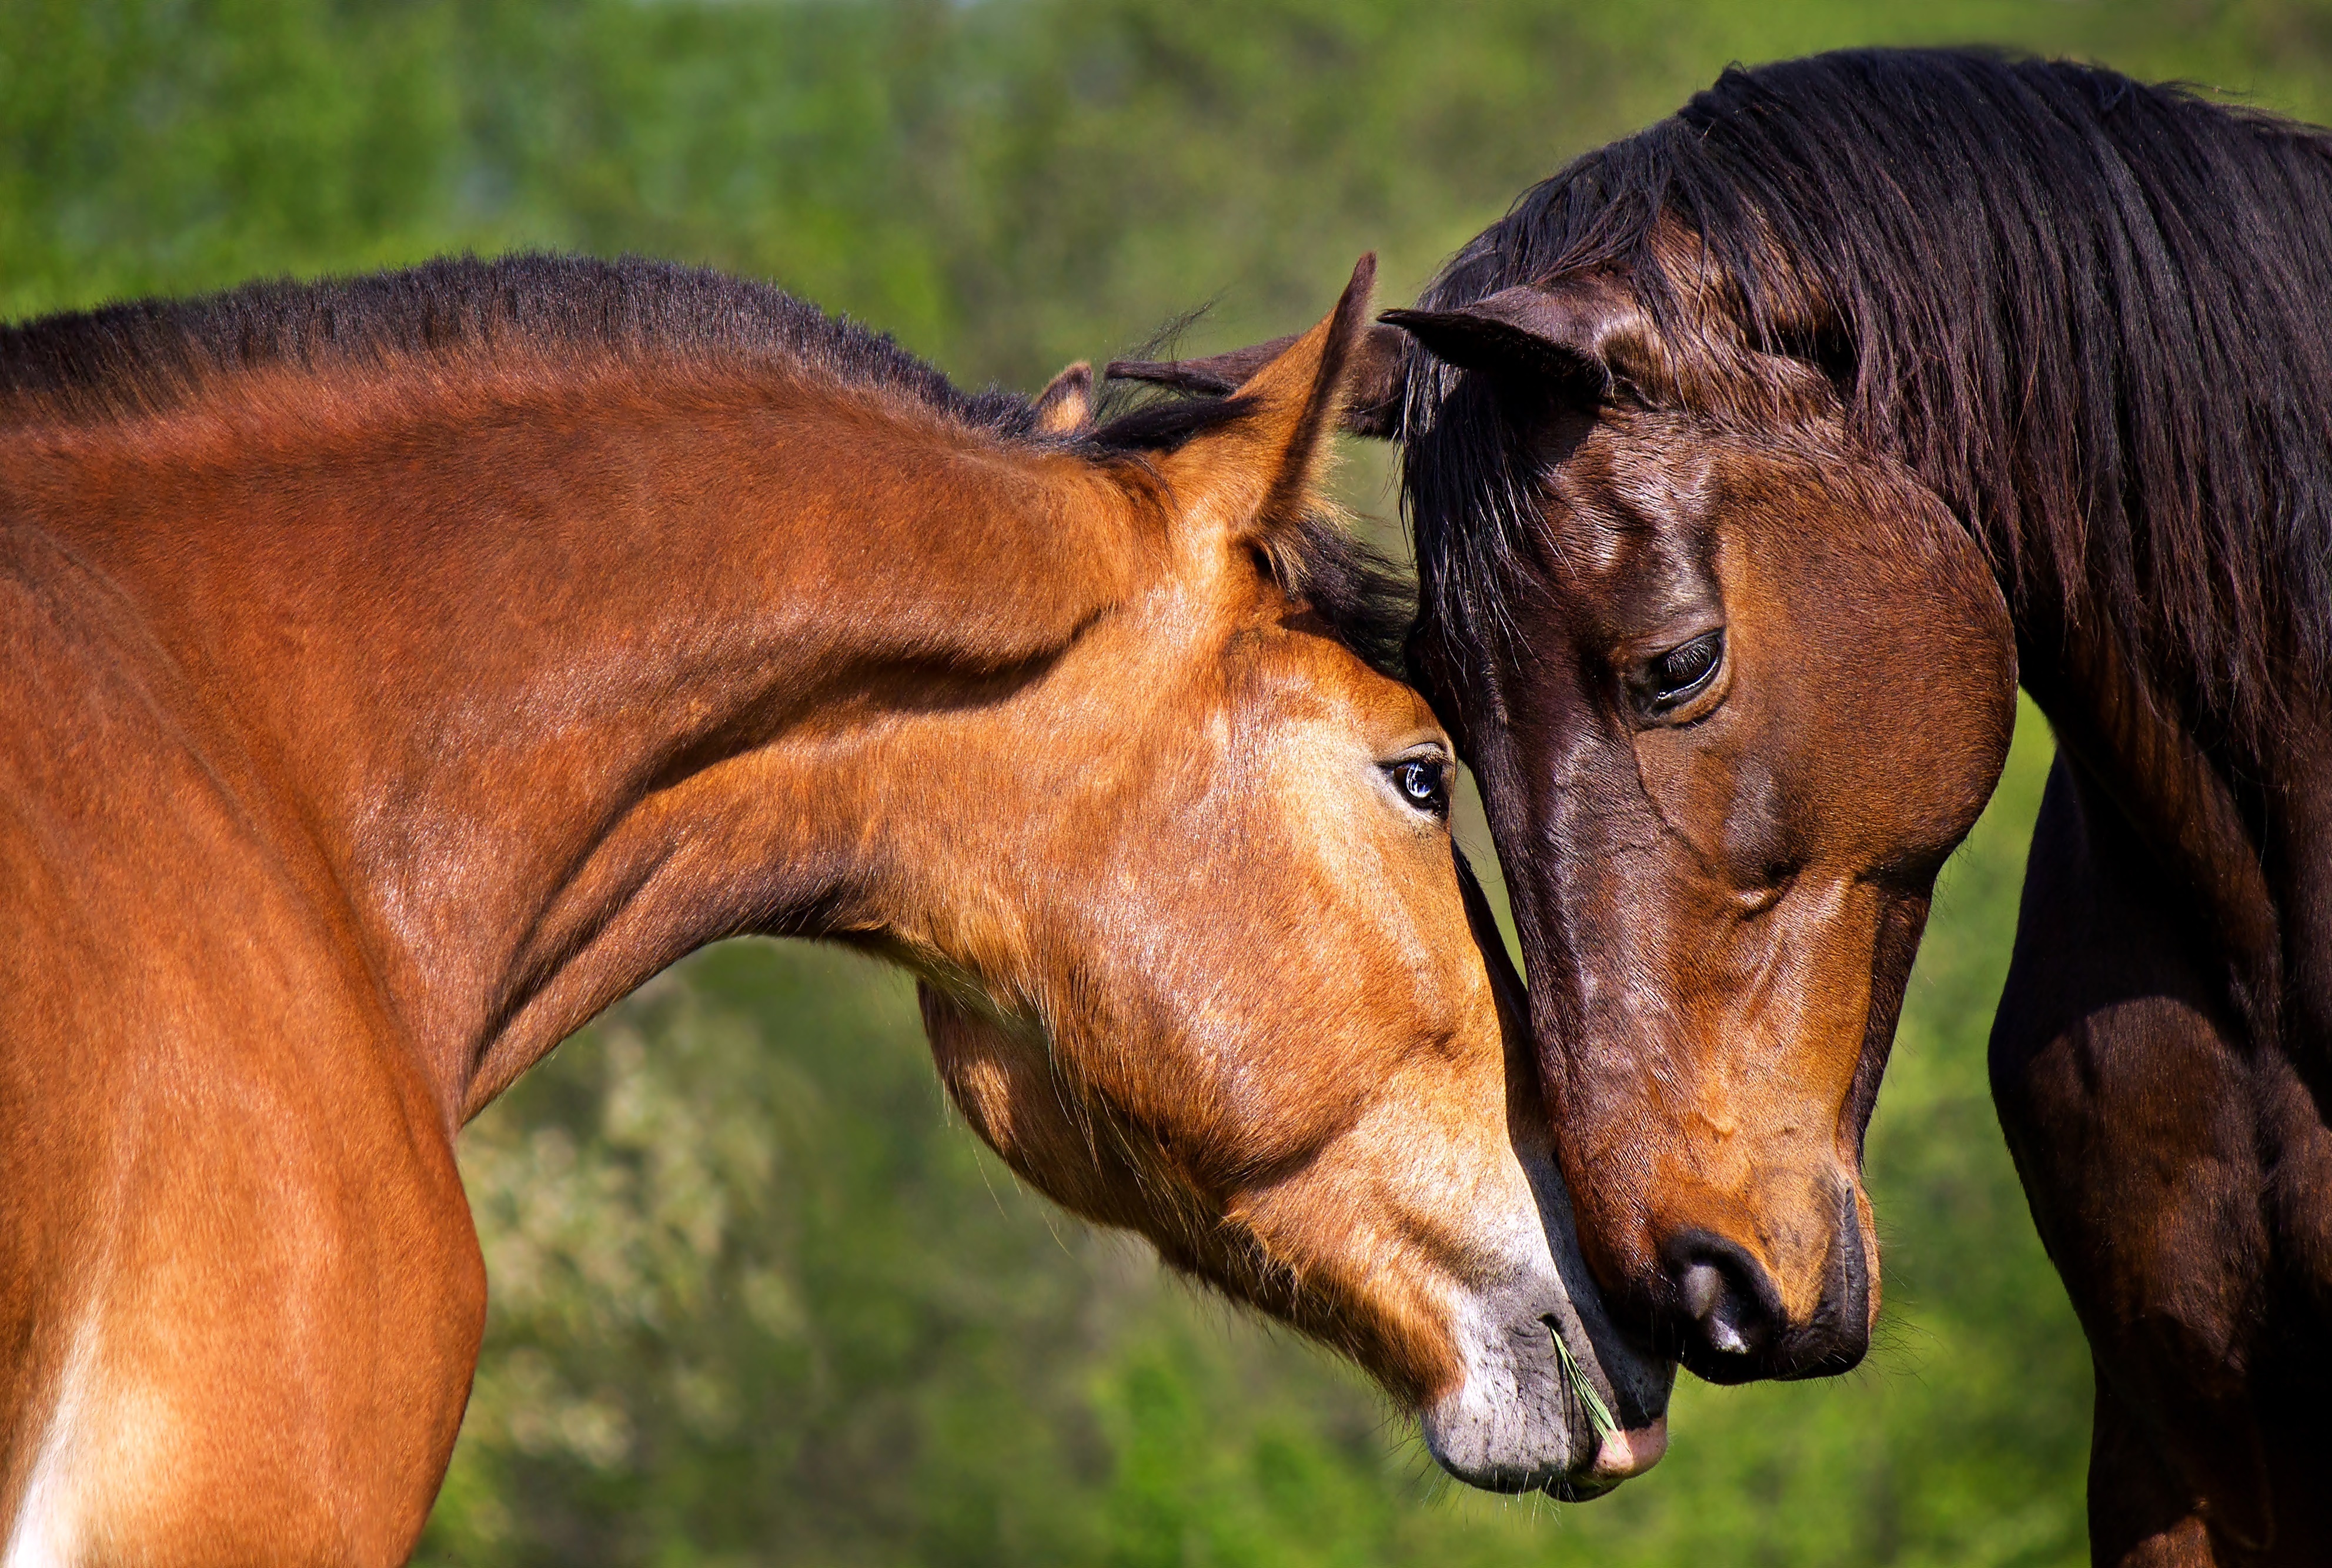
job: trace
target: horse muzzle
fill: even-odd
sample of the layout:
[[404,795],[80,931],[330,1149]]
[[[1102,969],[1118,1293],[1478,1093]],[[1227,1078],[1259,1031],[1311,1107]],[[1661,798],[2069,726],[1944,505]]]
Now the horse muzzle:
[[[1683,1364],[1706,1382],[1722,1384],[1834,1375],[1853,1369],[1867,1353],[1873,1309],[1875,1272],[1852,1182],[1848,1182],[1813,1286],[1787,1293],[1773,1269],[1746,1245],[1709,1229],[1695,1228],[1676,1232],[1662,1248],[1667,1286],[1657,1341],[1675,1352]],[[1788,1304],[1791,1295],[1806,1304],[1794,1314]]]

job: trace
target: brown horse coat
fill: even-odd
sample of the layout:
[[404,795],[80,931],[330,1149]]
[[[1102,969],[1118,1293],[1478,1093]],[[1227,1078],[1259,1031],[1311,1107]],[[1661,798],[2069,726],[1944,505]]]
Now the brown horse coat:
[[[1833,1373],[1860,1359],[1878,1303],[1878,1236],[1860,1181],[1861,1144],[1938,866],[1980,811],[2002,760],[2020,678],[2060,743],[1991,1051],[1994,1094],[2037,1222],[2091,1342],[2098,1381],[2090,1539],[2099,1563],[2321,1563],[2332,1555],[2332,135],[2088,67],[1966,52],[1858,51],[1730,72],[1668,121],[1582,157],[1462,249],[1361,377],[1358,426],[1400,439],[1423,590],[1416,670],[1481,774],[1528,961],[1541,1066],[1587,1256],[1619,1315],[1713,1381]],[[1207,364],[1140,373],[1213,392]]]
[[[922,975],[935,1052],[972,1124],[1039,1187],[1359,1358],[1425,1420],[1438,1453],[1483,1484],[1599,1488],[1656,1458],[1666,1371],[1625,1349],[1584,1289],[1547,1135],[1480,951],[1443,822],[1448,743],[1419,699],[1364,664],[1363,573],[1312,522],[1312,478],[1368,285],[1219,410],[1091,425],[1075,373],[1038,402],[963,395],[894,349],[769,291],[671,269],[527,259],[38,323],[0,338],[0,1563],[389,1563],[410,1550],[457,1431],[487,1288],[451,1152],[456,1128],[592,1014],[693,947],[737,932],[828,936],[891,954]],[[1639,1431],[1604,1435],[1583,1420],[1584,1387]]]
[[1867,51],[1730,72],[1669,122],[1581,160],[1467,251],[1405,323],[1445,368],[1410,367],[1408,469],[1431,626],[1420,643],[1444,708],[1468,725],[1524,929],[1544,1068],[1589,1256],[1618,1308],[1713,1378],[1810,1374],[1853,1364],[1877,1306],[1877,1239],[1859,1180],[1860,1144],[1937,865],[1974,819],[2000,767],[2020,677],[2060,741],[1991,1053],[1995,1097],[2040,1231],[2088,1334],[2098,1376],[2090,1543],[2099,1563],[2321,1563],[2332,1550],[2331,1357],[2332,1064],[2332,138],[2090,68],[1969,53]]

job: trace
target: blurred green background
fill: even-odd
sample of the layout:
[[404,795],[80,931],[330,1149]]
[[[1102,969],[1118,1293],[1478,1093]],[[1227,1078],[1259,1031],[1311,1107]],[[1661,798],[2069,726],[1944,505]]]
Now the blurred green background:
[[[1410,1429],[1345,1369],[1165,1277],[1142,1248],[1081,1229],[1021,1191],[950,1116],[926,1062],[906,981],[854,959],[798,947],[731,943],[683,965],[565,1047],[468,1133],[463,1154],[492,1274],[490,1339],[461,1446],[422,1553],[436,1563],[2081,1563],[2089,1372],[2077,1330],[2037,1244],[1990,1112],[1982,1058],[2049,741],[2028,712],[2001,796],[1946,877],[1868,1149],[1887,1252],[1887,1315],[1869,1363],[1843,1382],[1735,1391],[1680,1387],[1667,1463],[1594,1506],[1488,1498],[1440,1483]],[[0,0],[0,317],[125,296],[529,245],[701,260],[766,278],[888,330],[963,380],[1033,387],[1062,362],[1121,351],[1194,305],[1216,303],[1183,342],[1199,350],[1308,324],[1364,247],[1382,253],[1386,300],[1405,299],[1454,246],[1569,156],[1668,112],[1725,65],[1856,43],[1988,40],[2070,53],[2332,119],[2332,4],[1931,0],[1929,4],[1309,0]],[[1391,527],[1381,459],[1361,454],[1344,481],[1357,509]]]

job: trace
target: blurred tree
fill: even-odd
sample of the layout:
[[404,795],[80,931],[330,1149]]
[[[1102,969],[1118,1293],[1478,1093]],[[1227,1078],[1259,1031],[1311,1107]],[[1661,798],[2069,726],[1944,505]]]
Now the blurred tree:
[[[1075,1227],[1023,1193],[943,1112],[903,981],[846,956],[737,943],[695,959],[564,1048],[472,1129],[464,1157],[494,1281],[488,1348],[463,1443],[424,1550],[436,1563],[2068,1563],[2081,1561],[2088,1360],[2028,1221],[1988,1105],[1982,1056],[2048,740],[2029,712],[2001,797],[1948,875],[1870,1141],[1871,1183],[1888,1239],[1888,1315],[1870,1365],[1843,1382],[1678,1393],[1673,1455],[1656,1474],[1588,1508],[1448,1489],[1377,1400],[1340,1367],[1169,1282],[1140,1248]],[[1996,39],[2199,81],[2320,118],[2332,111],[2332,6],[2320,0],[1867,3],[1523,0],[0,0],[0,316],[130,295],[527,245],[654,253],[758,273],[886,328],[964,379],[1032,386],[1066,359],[1105,356],[1209,300],[1193,346],[1240,341],[1311,320],[1362,248],[1383,253],[1388,298],[1405,296],[1461,241],[1566,157],[1669,110],[1726,63],[1858,43]],[[1352,492],[1381,502],[1371,457]]]

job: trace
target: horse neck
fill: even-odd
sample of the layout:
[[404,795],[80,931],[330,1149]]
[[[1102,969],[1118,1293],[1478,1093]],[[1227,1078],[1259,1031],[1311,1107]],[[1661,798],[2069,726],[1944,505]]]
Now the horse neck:
[[[2279,890],[2258,829],[2258,800],[2238,794],[2239,779],[2255,786],[2280,772],[2284,759],[2247,753],[2230,758],[2205,745],[2182,705],[2127,647],[2119,632],[2102,617],[2068,617],[2056,585],[2042,580],[2012,595],[2021,684],[2049,720],[2057,744],[2153,851],[2161,867],[2195,902],[2227,967],[2230,999],[2260,1043],[2272,1043],[2279,1036],[2285,966]],[[2038,540],[2019,552],[2023,559],[2040,559],[2047,543]]]
[[470,1114],[588,1016],[704,941],[744,930],[879,932],[894,913],[874,905],[860,789],[820,787],[817,772],[846,778],[855,744],[929,712],[980,705],[1033,676],[1124,591],[1127,512],[1121,494],[1077,458],[1010,444],[891,395],[760,371],[664,381],[612,371],[593,380],[482,376],[470,387],[250,387],[235,407],[13,445],[0,471],[38,466],[44,521],[125,598],[205,710],[205,742],[253,814],[313,846],[449,1114]]

